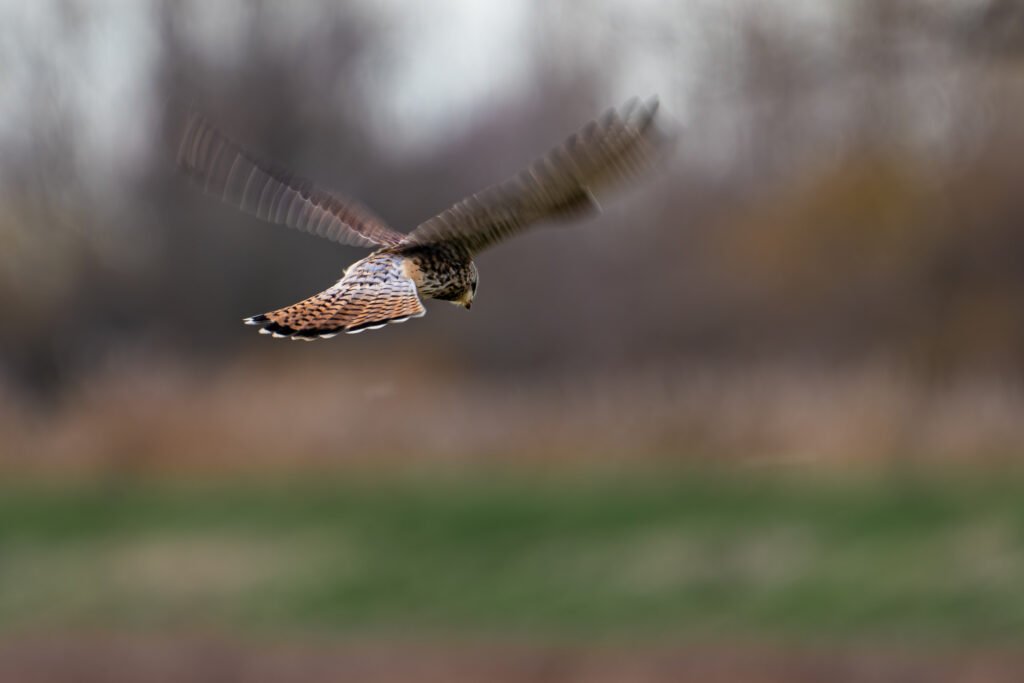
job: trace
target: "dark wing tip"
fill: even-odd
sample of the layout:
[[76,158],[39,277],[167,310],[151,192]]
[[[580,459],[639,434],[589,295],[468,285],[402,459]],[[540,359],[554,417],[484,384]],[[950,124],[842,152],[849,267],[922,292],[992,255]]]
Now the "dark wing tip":
[[660,147],[670,148],[678,139],[681,128],[680,124],[662,110],[659,96],[655,94],[647,98],[642,107],[643,112],[637,114],[638,118],[637,123],[638,129],[656,145]]

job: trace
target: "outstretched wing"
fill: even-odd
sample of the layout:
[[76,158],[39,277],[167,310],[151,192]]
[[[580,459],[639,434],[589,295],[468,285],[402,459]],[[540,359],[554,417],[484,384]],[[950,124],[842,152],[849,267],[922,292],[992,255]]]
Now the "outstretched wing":
[[261,333],[282,337],[313,339],[319,337],[329,338],[339,332],[354,333],[383,326],[388,323],[399,322],[424,315],[426,311],[418,296],[415,284],[404,272],[401,257],[385,254],[371,256],[352,265],[343,277],[330,288],[305,300],[287,307],[246,319],[245,323],[262,326]]
[[178,152],[178,166],[210,194],[218,196],[224,201],[267,221],[279,223],[349,245],[370,247],[397,245],[406,235],[394,231],[368,209],[356,202],[338,197],[317,187],[312,183],[272,164],[261,160],[226,137],[198,114],[189,114]]
[[480,251],[542,219],[575,217],[598,208],[594,196],[606,189],[638,174],[657,156],[663,140],[654,123],[659,101],[653,98],[647,102],[632,99],[619,110],[609,110],[598,120],[592,122],[509,181],[488,188],[460,202],[419,226],[407,236],[403,246],[413,247],[431,244],[450,244],[470,254]]

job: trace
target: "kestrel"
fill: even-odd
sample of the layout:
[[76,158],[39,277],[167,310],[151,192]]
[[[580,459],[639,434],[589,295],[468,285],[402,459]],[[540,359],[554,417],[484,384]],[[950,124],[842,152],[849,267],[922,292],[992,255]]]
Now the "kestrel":
[[227,138],[200,116],[190,114],[178,153],[179,166],[209,193],[262,219],[300,229],[344,244],[378,248],[373,253],[349,266],[333,286],[299,303],[244,319],[247,324],[260,326],[260,332],[278,337],[309,339],[332,337],[340,332],[355,333],[425,315],[422,298],[440,299],[470,309],[479,282],[473,255],[541,220],[579,217],[599,209],[594,195],[637,174],[657,156],[664,138],[654,124],[659,102],[654,98],[644,103],[634,99],[594,120],[513,178],[464,199],[406,234],[395,231],[363,205],[332,193],[259,158]]

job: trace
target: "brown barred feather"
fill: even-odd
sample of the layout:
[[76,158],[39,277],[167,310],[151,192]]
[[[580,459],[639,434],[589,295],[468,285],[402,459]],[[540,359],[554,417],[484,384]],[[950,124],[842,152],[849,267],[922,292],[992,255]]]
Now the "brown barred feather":
[[376,253],[352,265],[342,278],[331,287],[296,304],[247,319],[247,323],[262,326],[262,332],[279,336],[311,339],[332,336],[339,332],[355,333],[367,329],[422,316],[426,312],[418,296],[416,284],[404,272],[402,258],[391,254]]
[[393,230],[364,206],[354,201],[341,198],[317,187],[312,183],[268,162],[264,162],[226,137],[199,115],[190,113],[178,152],[178,166],[208,193],[261,219],[286,225],[342,243],[357,246],[389,246],[398,244],[406,236]]
[[460,202],[414,229],[400,248],[446,244],[460,248],[466,255],[472,255],[522,230],[531,224],[547,218],[573,218],[597,209],[595,195],[638,174],[653,162],[662,148],[662,136],[653,125],[658,107],[656,98],[643,103],[634,98],[619,110],[609,110],[600,119],[592,122],[509,181],[488,188]]

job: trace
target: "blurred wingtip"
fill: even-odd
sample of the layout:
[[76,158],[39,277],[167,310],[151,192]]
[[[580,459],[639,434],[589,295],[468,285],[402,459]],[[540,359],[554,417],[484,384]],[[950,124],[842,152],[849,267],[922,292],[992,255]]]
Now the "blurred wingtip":
[[677,145],[682,135],[684,128],[680,122],[665,111],[657,94],[652,94],[643,102],[647,118],[645,122],[645,132],[653,144],[662,149],[664,154],[670,153]]
[[654,156],[663,159],[673,152],[681,135],[682,127],[677,120],[667,114],[657,92],[643,98],[634,96],[627,100],[618,110],[620,115],[625,122],[640,132],[643,139],[656,150]]

